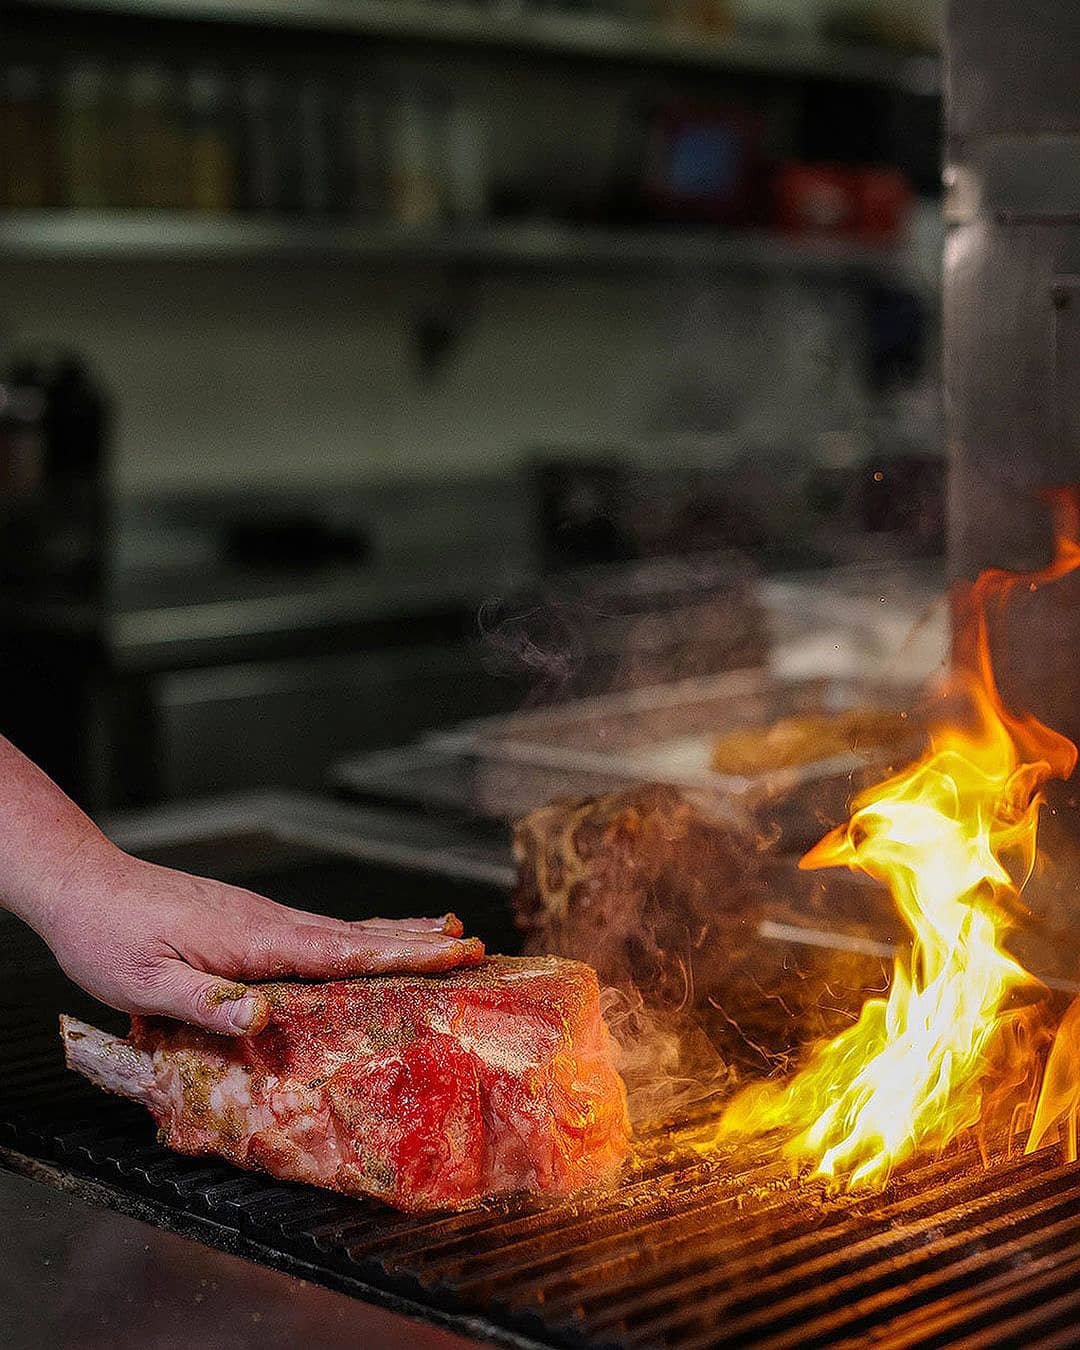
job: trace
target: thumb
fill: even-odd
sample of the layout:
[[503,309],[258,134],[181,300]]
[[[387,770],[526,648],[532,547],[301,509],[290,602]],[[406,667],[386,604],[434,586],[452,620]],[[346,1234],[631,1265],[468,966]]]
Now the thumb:
[[230,1036],[256,1034],[264,1028],[270,1016],[269,1002],[261,992],[196,970],[178,959],[163,964],[160,976],[145,999],[144,1013],[173,1017],[213,1033]]

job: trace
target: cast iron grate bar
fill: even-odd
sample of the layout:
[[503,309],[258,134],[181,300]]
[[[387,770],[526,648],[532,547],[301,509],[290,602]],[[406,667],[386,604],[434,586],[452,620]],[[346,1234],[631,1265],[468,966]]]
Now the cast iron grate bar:
[[884,1348],[1074,1345],[1080,1309],[1080,1164],[1063,1164],[1054,1150],[981,1168],[972,1152],[937,1159],[906,1171],[880,1196],[834,1196],[816,1184],[793,1185],[783,1164],[767,1154],[708,1159],[662,1134],[644,1142],[641,1156],[611,1192],[554,1206],[505,1203],[460,1215],[404,1216],[376,1205],[236,1171],[223,1163],[171,1154],[155,1142],[152,1122],[137,1106],[99,1094],[65,1071],[53,1026],[0,1012],[0,1145],[107,1183],[135,1202],[139,1196],[255,1240],[287,1268],[291,1260],[322,1271],[328,1280],[344,1273],[438,1311],[482,1318],[487,1325],[559,1348],[706,1350],[753,1346],[757,1350],[854,1350],[870,1341]]
[[[756,1247],[745,1242],[731,1243],[718,1278],[700,1278],[689,1288],[669,1287],[664,1297],[673,1304],[682,1292],[692,1299],[686,1312],[667,1314],[640,1305],[622,1313],[622,1320],[635,1326],[631,1341],[646,1336],[659,1315],[671,1329],[685,1319],[689,1345],[699,1342],[693,1327],[723,1323],[727,1340],[733,1344],[758,1343],[770,1328],[788,1321],[799,1329],[800,1345],[810,1345],[808,1320],[822,1307],[890,1289],[903,1276],[902,1288],[925,1268],[940,1270],[955,1251],[966,1252],[972,1240],[989,1241],[1000,1231],[1035,1228],[1050,1215],[1040,1207],[999,1216],[998,1207],[1024,1203],[1023,1193],[1011,1186],[1008,1192],[957,1205],[909,1225],[894,1224],[865,1238],[860,1236],[862,1225],[841,1224],[825,1232],[823,1240],[787,1239],[786,1232],[769,1242],[764,1234]],[[1063,1186],[1057,1172],[1044,1177],[1040,1192],[1080,1211],[1080,1177],[1072,1176],[1072,1186]]]

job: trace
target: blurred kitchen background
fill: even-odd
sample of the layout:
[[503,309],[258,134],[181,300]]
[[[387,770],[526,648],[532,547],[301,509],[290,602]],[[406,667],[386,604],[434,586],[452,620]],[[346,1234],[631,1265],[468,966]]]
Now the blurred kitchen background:
[[849,622],[878,604],[877,568],[913,594],[901,626],[941,580],[944,518],[938,315],[941,243],[938,0],[2,0],[0,21],[0,726],[93,810],[265,786],[318,788],[351,763],[476,717],[608,689],[652,686],[767,661],[778,623],[839,640],[791,578],[833,576]]

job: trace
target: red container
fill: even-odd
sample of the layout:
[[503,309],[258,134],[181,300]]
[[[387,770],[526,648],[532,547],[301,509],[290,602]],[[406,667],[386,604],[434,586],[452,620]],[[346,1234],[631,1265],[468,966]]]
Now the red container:
[[781,229],[794,234],[818,236],[856,236],[870,242],[885,243],[895,241],[903,232],[912,199],[911,187],[901,171],[890,167],[852,166],[791,161],[778,166],[773,179],[774,221]]
[[892,242],[902,235],[908,218],[913,195],[911,187],[904,175],[897,169],[868,167],[859,170],[858,199],[855,226],[856,234],[870,242]]
[[773,182],[776,224],[785,231],[803,235],[837,235],[852,231],[859,216],[859,195],[855,172],[841,165],[807,163],[791,161],[777,167]]

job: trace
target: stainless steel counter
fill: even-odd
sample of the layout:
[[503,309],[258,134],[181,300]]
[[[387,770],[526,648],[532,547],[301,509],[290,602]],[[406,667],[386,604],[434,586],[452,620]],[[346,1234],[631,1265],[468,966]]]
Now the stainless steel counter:
[[[309,648],[312,635],[349,635],[339,650],[360,650],[360,630],[378,630],[377,646],[418,642],[427,620],[471,612],[487,597],[525,584],[537,574],[529,497],[522,482],[510,478],[479,482],[380,485],[329,492],[225,492],[122,502],[116,506],[107,583],[96,605],[51,593],[48,582],[23,595],[9,587],[0,596],[0,619],[48,634],[95,636],[109,665],[120,671],[163,670]],[[297,520],[366,541],[366,551],[316,562],[297,556],[297,546],[272,531]],[[238,526],[268,530],[258,558],[248,560],[231,540]]]
[[227,1254],[8,1171],[0,1170],[0,1223],[5,1235],[0,1273],[0,1343],[8,1350],[111,1350],[125,1344],[141,1350],[292,1350],[298,1346],[327,1350],[407,1346],[412,1350],[467,1350],[471,1343],[446,1331]]

